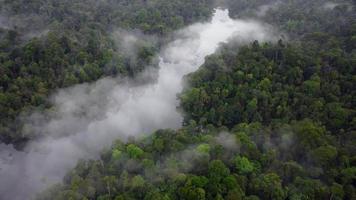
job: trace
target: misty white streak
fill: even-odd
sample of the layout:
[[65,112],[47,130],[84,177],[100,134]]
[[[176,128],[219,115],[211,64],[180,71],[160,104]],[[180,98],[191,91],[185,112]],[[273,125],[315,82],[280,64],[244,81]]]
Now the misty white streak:
[[[182,89],[182,77],[188,73],[195,71],[204,61],[204,57],[215,52],[221,42],[225,42],[233,36],[238,37],[239,41],[264,40],[268,39],[267,29],[262,25],[256,22],[235,20],[230,19],[227,10],[217,9],[210,23],[201,23],[190,26],[178,32],[177,39],[165,47],[160,55],[160,63],[159,78],[155,84],[140,86],[133,86],[128,83],[117,84],[116,80],[107,78],[100,80],[94,84],[85,84],[62,90],[53,97],[57,113],[52,119],[47,119],[43,122],[38,122],[33,128],[45,132],[48,136],[32,142],[25,148],[25,152],[17,152],[9,146],[0,145],[0,199],[27,199],[51,184],[61,181],[66,172],[75,166],[76,162],[80,159],[96,158],[102,149],[110,146],[113,140],[117,138],[125,139],[130,136],[138,136],[149,133],[162,128],[180,128],[182,121],[182,117],[176,110],[178,103],[176,96]],[[41,114],[34,115],[31,120],[43,120]]]

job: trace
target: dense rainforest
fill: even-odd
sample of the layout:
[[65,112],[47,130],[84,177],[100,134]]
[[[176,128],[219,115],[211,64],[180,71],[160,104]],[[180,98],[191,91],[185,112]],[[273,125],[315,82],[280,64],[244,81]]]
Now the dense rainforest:
[[[116,27],[141,30],[143,34],[159,36],[168,40],[172,31],[194,22],[206,20],[211,16],[215,3],[229,9],[231,17],[258,20],[271,25],[284,34],[277,42],[255,42],[243,45],[233,41],[223,44],[216,53],[207,57],[199,70],[186,76],[184,90],[177,96],[184,119],[183,127],[178,130],[159,130],[144,138],[130,138],[128,142],[119,140],[113,141],[112,147],[105,149],[98,160],[81,160],[64,178],[62,183],[55,185],[38,195],[36,199],[79,199],[122,200],[140,199],[151,200],[171,200],[175,199],[196,200],[212,199],[243,200],[293,200],[326,199],[341,200],[356,199],[356,10],[354,1],[298,0],[279,1],[267,0],[230,0],[215,2],[207,0],[175,0],[171,1],[157,0],[116,0],[98,1],[91,0],[59,1],[0,1],[0,10],[7,16],[0,16],[0,26],[5,21],[13,21],[14,26],[4,25],[0,28],[0,141],[21,145],[32,138],[21,134],[21,114],[32,109],[50,109],[51,105],[47,99],[49,94],[57,89],[95,80],[105,76],[135,76],[147,66],[156,66],[154,56],[159,50],[161,44],[148,41],[139,44],[138,59],[133,61],[118,48],[112,35]],[[28,39],[33,29],[32,23],[39,24],[38,29],[47,32]],[[31,16],[28,24],[15,24],[25,21],[26,16]]]
[[138,49],[134,53],[138,56],[127,56],[115,39],[115,33],[116,29],[140,30],[143,34],[154,35],[158,37],[166,36],[171,32],[185,25],[208,18],[211,14],[212,9],[210,0],[176,0],[172,1],[116,0],[101,1],[91,0],[62,1],[52,0],[47,1],[1,0],[0,5],[0,110],[0,141],[20,145],[32,138],[32,135],[22,135],[22,120],[18,117],[22,113],[29,112],[35,108],[42,107],[42,109],[50,108],[51,104],[46,97],[57,89],[81,83],[94,81],[104,76],[134,76],[146,66],[155,66],[154,55],[159,49],[160,44],[151,40],[145,40],[137,43]]

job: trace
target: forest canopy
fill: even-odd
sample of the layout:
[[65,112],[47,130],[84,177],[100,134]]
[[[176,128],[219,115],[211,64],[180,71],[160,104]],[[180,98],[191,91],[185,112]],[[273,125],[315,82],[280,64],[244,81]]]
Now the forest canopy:
[[153,57],[159,50],[160,45],[164,40],[159,43],[147,40],[138,44],[134,59],[126,54],[125,50],[117,43],[115,34],[117,29],[137,30],[139,32],[156,37],[168,37],[172,31],[194,22],[209,18],[212,10],[212,2],[208,0],[145,1],[141,0],[128,1],[124,0],[106,0],[102,1],[90,0],[81,0],[71,1],[63,0],[35,1],[17,0],[13,1],[0,0],[0,120],[0,141],[7,143],[12,143],[20,146],[35,136],[21,134],[23,121],[17,116],[23,113],[30,112],[35,108],[47,109],[52,106],[47,97],[57,89],[71,86],[76,84],[95,81],[106,76],[128,76],[132,77],[142,71],[145,67],[158,65]]
[[[282,35],[276,42],[255,41],[246,45],[233,40],[222,44],[215,53],[205,58],[204,64],[196,71],[184,77],[185,87],[177,97],[183,118],[182,128],[175,130],[158,130],[146,137],[114,140],[112,146],[104,149],[97,159],[79,161],[75,167],[67,173],[62,182],[50,187],[36,196],[40,200],[54,199],[143,200],[171,200],[175,199],[194,200],[263,200],[291,200],[324,199],[347,200],[356,199],[356,31],[356,13],[354,1],[298,0],[281,1],[267,0],[227,0],[223,1],[201,0],[102,0],[46,1],[0,0],[0,141],[20,148],[37,137],[33,135],[24,135],[21,116],[35,109],[49,110],[53,107],[48,99],[49,95],[58,89],[95,81],[103,77],[134,77],[149,67],[157,68],[158,62],[156,56],[162,46],[172,39],[174,31],[192,23],[205,21],[210,18],[216,5],[229,9],[231,18],[252,19],[269,25]],[[139,35],[148,38],[138,43],[136,55],[131,57],[116,43],[113,33],[118,30],[132,30]]]

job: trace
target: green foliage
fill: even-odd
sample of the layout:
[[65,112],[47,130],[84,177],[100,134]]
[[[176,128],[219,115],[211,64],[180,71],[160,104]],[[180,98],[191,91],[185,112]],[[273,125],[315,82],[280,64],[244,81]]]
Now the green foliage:
[[284,199],[285,195],[282,186],[281,181],[278,175],[274,173],[267,173],[269,174],[264,174],[259,177],[255,179],[254,178],[252,183],[251,183],[253,188],[255,188],[256,192],[260,194],[260,196],[264,197],[268,199]]
[[129,144],[126,149],[127,152],[130,158],[137,159],[141,158],[143,156],[144,152],[142,149],[137,146],[133,144]]
[[252,163],[247,159],[249,158],[238,156],[236,157],[235,157],[234,161],[236,168],[238,172],[238,173],[243,174],[248,174],[254,171],[254,168],[253,163]]
[[116,149],[115,148],[112,152],[112,158],[115,160],[119,160],[122,156],[122,152],[120,150]]
[[[301,120],[308,118],[325,126],[329,129],[337,132],[351,128],[347,126],[354,116],[354,112],[349,100],[353,97],[350,93],[340,93],[340,90],[346,91],[353,82],[348,77],[354,72],[345,73],[340,71],[344,65],[352,66],[351,60],[341,65],[329,62],[329,65],[334,65],[331,71],[326,67],[319,67],[324,56],[318,48],[323,48],[323,52],[331,49],[308,44],[315,41],[306,41],[305,43],[292,45],[284,45],[280,43],[276,45],[267,44],[259,45],[258,51],[254,49],[253,45],[246,47],[242,47],[238,53],[234,53],[234,45],[226,45],[217,56],[213,56],[195,73],[188,76],[191,87],[183,92],[180,97],[181,105],[185,110],[190,110],[186,114],[186,121],[194,120],[202,125],[211,124],[218,126],[224,125],[231,128],[237,123],[262,122],[265,126],[272,122],[290,122],[294,120]],[[213,67],[220,64],[222,58],[225,66],[229,66],[229,70]],[[347,59],[347,54],[341,55],[339,59]],[[303,51],[308,51],[308,54],[303,54]],[[278,58],[274,56],[281,54]],[[334,72],[337,76],[332,75]]]
[[230,173],[230,171],[221,160],[213,160],[209,165],[209,171],[208,169],[209,178],[214,181],[219,182],[224,178],[228,176]]
[[[62,185],[57,185],[40,194],[39,199],[131,199],[162,200],[185,199],[244,199],[248,200],[271,199],[291,200],[310,199],[356,199],[355,136],[356,121],[355,102],[355,27],[355,6],[349,8],[342,3],[330,11],[321,6],[328,1],[323,0],[307,1],[295,0],[281,1],[262,16],[256,14],[260,6],[274,1],[256,0],[226,0],[232,16],[253,16],[270,23],[287,33],[289,37],[288,42],[280,40],[276,44],[255,42],[242,46],[231,42],[222,46],[218,52],[208,57],[200,69],[186,77],[189,86],[179,96],[184,116],[184,127],[178,130],[159,130],[151,137],[125,144],[117,140],[111,149],[104,152],[99,160],[82,161],[65,177]],[[53,29],[47,37],[31,40],[20,46],[17,31],[0,32],[0,73],[0,101],[1,133],[9,141],[22,137],[13,133],[14,127],[8,125],[27,105],[49,107],[44,99],[53,89],[87,81],[93,81],[102,76],[115,74],[132,75],[143,69],[144,64],[150,63],[156,49],[149,45],[140,46],[138,53],[139,61],[133,65],[112,46],[109,35],[104,31],[107,26],[116,25],[125,28],[138,28],[146,33],[162,35],[194,21],[207,18],[211,14],[210,1],[201,0],[145,1],[118,1],[114,4],[105,4],[104,0],[95,7],[82,5],[77,1],[59,3],[47,1],[50,5],[56,5],[62,11],[57,14],[51,12],[61,28],[67,31],[73,29],[79,34],[69,34]],[[25,6],[25,1],[5,1],[18,12],[38,8],[42,1],[29,1]],[[227,149],[217,137],[222,132],[229,132],[236,137],[237,149]],[[86,14],[96,13],[95,18]]]
[[[4,11],[4,15],[8,16],[15,24],[8,27],[0,27],[0,141],[20,146],[36,136],[29,134],[21,134],[22,122],[16,119],[22,113],[37,109],[43,110],[51,107],[51,102],[47,100],[49,95],[57,89],[74,85],[80,83],[95,81],[104,76],[134,76],[145,68],[158,65],[153,57],[159,50],[157,45],[146,42],[137,46],[137,54],[134,59],[126,55],[125,49],[118,48],[114,42],[113,30],[120,29],[134,30],[139,29],[146,34],[162,37],[183,26],[201,20],[209,18],[212,12],[212,0],[197,0],[193,1],[183,0],[128,1],[124,0],[115,1],[78,0],[70,1],[44,0],[33,1],[15,0],[13,1],[1,1],[0,10]],[[43,30],[43,34],[36,34]]]
[[312,158],[316,160],[315,162],[322,165],[326,165],[330,163],[332,163],[337,156],[337,149],[334,147],[329,145],[327,146],[322,146],[315,149],[311,152],[312,156]]
[[131,181],[131,187],[135,189],[136,188],[140,188],[144,187],[145,183],[145,181],[142,176],[138,175],[134,177],[133,177]]
[[[226,1],[231,12],[231,16],[238,17],[248,16],[260,19],[276,26],[280,29],[288,33],[294,39],[298,38],[304,35],[304,33],[311,33],[315,32],[326,33],[338,31],[338,26],[345,23],[344,19],[351,19],[354,15],[354,8],[351,6],[355,4],[352,0],[338,1],[335,2],[335,8],[331,9],[327,9],[325,5],[331,1],[323,0],[306,1],[296,0],[283,1],[267,0],[255,0],[251,1],[241,0],[228,0]],[[262,9],[264,5],[269,5],[270,9],[266,13],[262,14],[263,13]]]
[[206,198],[206,193],[204,189],[200,188],[187,188],[187,190],[182,190],[182,195],[180,196],[184,199],[191,200],[205,200]]
[[206,144],[202,144],[197,147],[197,151],[200,153],[205,153],[209,154],[210,150],[210,145]]

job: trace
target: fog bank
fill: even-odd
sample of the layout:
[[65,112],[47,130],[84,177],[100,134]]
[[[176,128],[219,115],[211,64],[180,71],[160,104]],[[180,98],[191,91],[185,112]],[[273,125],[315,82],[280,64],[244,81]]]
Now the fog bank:
[[117,78],[105,78],[91,84],[83,84],[61,90],[51,97],[55,109],[50,113],[34,113],[28,119],[23,134],[30,132],[41,132],[47,136],[31,142],[25,147],[24,152],[15,151],[11,146],[0,145],[0,199],[24,200],[52,184],[60,181],[68,170],[74,167],[79,159],[97,158],[102,149],[110,146],[113,140],[119,138],[125,141],[129,137],[140,137],[159,129],[171,128],[176,129],[182,126],[182,118],[176,109],[179,103],[176,96],[182,89],[182,77],[198,69],[203,63],[206,56],[215,52],[221,42],[225,42],[235,36],[239,41],[248,42],[255,40],[265,41],[273,38],[268,27],[255,21],[232,20],[228,15],[228,11],[217,9],[211,22],[195,24],[176,32],[174,41],[164,47],[159,55],[160,62],[157,82],[145,85],[132,84],[135,80],[128,80]]

